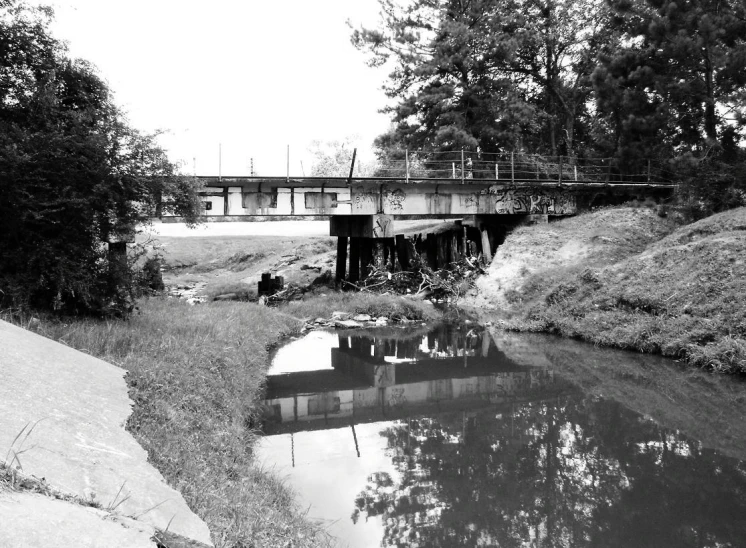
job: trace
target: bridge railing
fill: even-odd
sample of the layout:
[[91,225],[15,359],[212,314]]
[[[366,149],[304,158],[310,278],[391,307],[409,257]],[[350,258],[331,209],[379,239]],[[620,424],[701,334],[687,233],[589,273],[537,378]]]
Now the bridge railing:
[[579,182],[640,184],[651,183],[670,183],[673,175],[662,166],[649,160],[635,163],[625,163],[616,158],[588,158],[573,156],[553,156],[518,153],[484,153],[458,150],[460,151],[418,152],[405,151],[401,154],[380,160],[374,176],[410,179],[450,179],[464,182],[473,179],[519,182]]

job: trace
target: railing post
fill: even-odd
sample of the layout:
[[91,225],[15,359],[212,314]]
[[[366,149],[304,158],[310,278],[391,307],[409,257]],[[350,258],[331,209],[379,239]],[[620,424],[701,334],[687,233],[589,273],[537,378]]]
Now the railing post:
[[574,175],[574,179],[577,183],[578,178],[577,173],[577,156],[575,156],[574,158],[573,165]]
[[462,146],[461,153],[461,182],[464,183],[464,179],[465,175],[464,176],[465,169],[464,154],[464,150]]
[[[356,158],[356,153],[357,149],[355,148],[354,147],[352,158],[351,165],[347,181],[347,187],[351,186],[351,183],[354,171],[355,164]],[[322,187],[322,194],[323,192],[323,185]]]
[[511,182],[514,183],[515,181],[515,169],[514,156],[514,152],[511,152]]
[[452,177],[455,181],[456,177],[456,171],[455,162],[452,162]]
[[408,153],[408,149],[405,149],[405,180],[407,184],[409,181],[409,164]]
[[649,158],[647,161],[647,182],[650,183],[651,181],[651,161]]
[[562,182],[563,166],[562,157],[560,154],[559,159],[559,170],[558,181],[560,185]]
[[496,181],[499,180],[499,161],[496,161],[495,164],[495,179]]
[[609,159],[609,162],[606,174],[606,178],[605,182],[608,184],[610,180],[611,170],[612,163],[612,159]]

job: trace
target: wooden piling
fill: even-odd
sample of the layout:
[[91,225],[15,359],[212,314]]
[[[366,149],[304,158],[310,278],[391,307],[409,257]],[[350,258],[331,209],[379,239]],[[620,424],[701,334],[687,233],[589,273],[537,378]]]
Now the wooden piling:
[[449,263],[457,262],[461,259],[461,254],[459,250],[459,239],[456,231],[451,231],[449,239]]
[[438,257],[438,247],[437,236],[431,233],[427,235],[425,242],[426,248],[426,253],[429,266],[433,269],[438,269],[437,255]]
[[404,235],[400,234],[395,236],[396,248],[396,253],[400,267],[404,271],[408,270],[410,266],[410,262],[409,251],[406,239]]
[[396,246],[396,242],[395,238],[386,238],[383,243],[384,243],[384,267],[387,269],[396,270],[396,255],[397,251]]
[[363,280],[368,276],[368,266],[373,263],[374,256],[373,251],[374,243],[374,239],[370,238],[361,238],[360,263],[360,279]]
[[435,239],[436,239],[436,270],[444,267],[448,264],[449,256],[448,243],[450,239],[447,234],[438,234]]
[[362,238],[354,237],[350,237],[349,264],[349,281],[352,283],[357,283],[360,278],[360,265],[361,243]]
[[348,238],[345,236],[339,236],[337,244],[336,271],[335,281],[340,284],[345,278],[346,274],[347,252]]

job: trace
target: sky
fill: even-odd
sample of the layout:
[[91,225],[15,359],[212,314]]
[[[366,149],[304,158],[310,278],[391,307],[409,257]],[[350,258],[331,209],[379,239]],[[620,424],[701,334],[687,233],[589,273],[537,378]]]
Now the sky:
[[381,89],[387,70],[367,67],[364,54],[350,44],[351,29],[346,24],[373,26],[379,21],[377,0],[286,0],[275,2],[252,0],[213,0],[209,2],[189,0],[38,0],[55,9],[54,36],[67,42],[70,55],[92,62],[114,92],[117,104],[127,112],[131,125],[145,132],[167,130],[160,140],[172,160],[182,162],[184,172],[205,175],[249,175],[251,157],[257,174],[285,176],[287,169],[287,147],[290,147],[290,176],[309,174],[312,161],[308,148],[313,140],[328,141],[355,137],[359,160],[370,160],[372,139],[388,128],[388,118],[378,112],[388,101]]

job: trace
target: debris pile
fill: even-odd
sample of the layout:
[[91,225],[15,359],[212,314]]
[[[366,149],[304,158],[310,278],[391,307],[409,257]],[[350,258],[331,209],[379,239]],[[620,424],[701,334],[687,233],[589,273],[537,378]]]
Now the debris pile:
[[317,318],[311,321],[306,322],[302,332],[318,328],[357,329],[357,328],[386,327],[390,325],[397,324],[404,326],[420,323],[424,325],[424,322],[403,317],[388,317],[384,316],[374,317],[368,314],[353,314],[340,311],[334,311],[330,318]]
[[465,257],[449,264],[445,268],[433,270],[423,261],[417,257],[409,271],[393,271],[383,268],[378,265],[370,265],[368,274],[365,279],[355,284],[346,281],[344,285],[364,291],[379,293],[411,294],[437,301],[446,301],[460,297],[474,285],[477,275],[485,273],[484,269],[478,257]]

